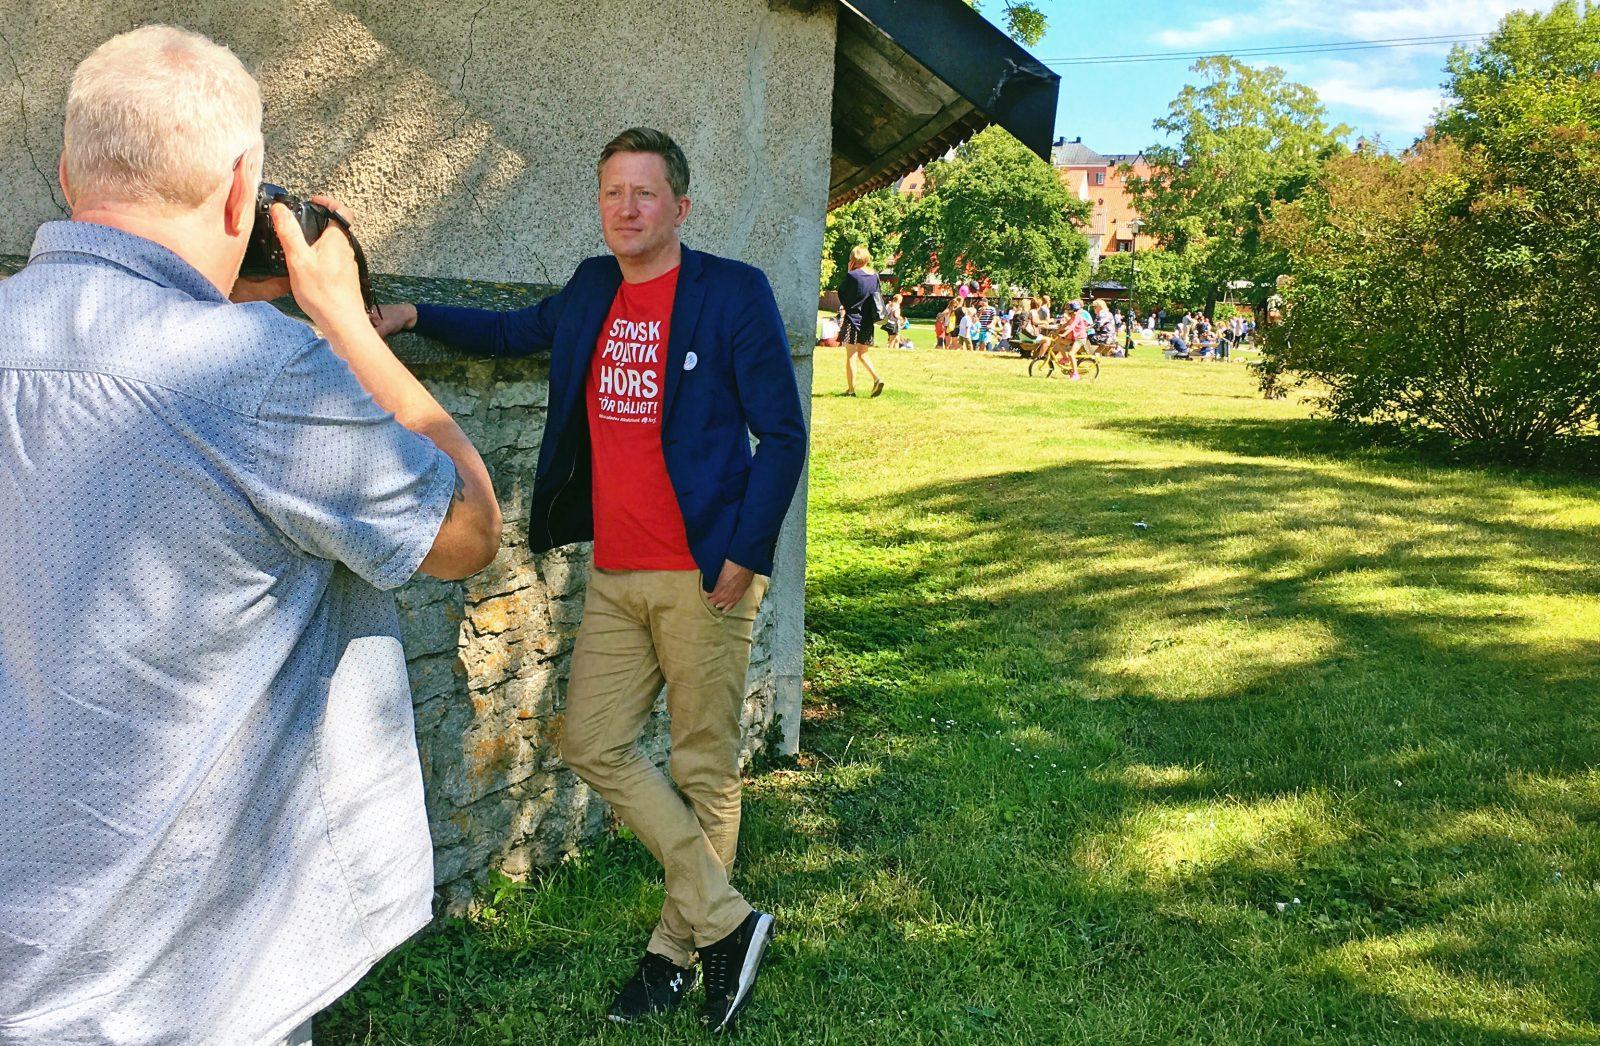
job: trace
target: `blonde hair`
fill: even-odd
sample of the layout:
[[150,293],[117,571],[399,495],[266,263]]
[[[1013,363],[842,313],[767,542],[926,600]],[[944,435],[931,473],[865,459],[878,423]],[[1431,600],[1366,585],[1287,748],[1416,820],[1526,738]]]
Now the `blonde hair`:
[[242,154],[248,177],[260,179],[262,101],[258,84],[231,50],[199,34],[170,26],[150,25],[115,36],[98,47],[75,69],[67,101],[63,159],[68,184],[75,196],[194,207],[215,191]]
[[688,194],[690,175],[688,163],[684,153],[674,140],[663,132],[650,128],[637,127],[626,130],[607,143],[603,149],[597,164],[597,174],[601,173],[607,161],[616,154],[625,152],[640,153],[652,153],[660,156],[664,161],[669,185],[676,197],[681,198]]
[[868,247],[864,245],[857,245],[851,251],[847,268],[853,270],[870,266],[872,262],[872,255]]

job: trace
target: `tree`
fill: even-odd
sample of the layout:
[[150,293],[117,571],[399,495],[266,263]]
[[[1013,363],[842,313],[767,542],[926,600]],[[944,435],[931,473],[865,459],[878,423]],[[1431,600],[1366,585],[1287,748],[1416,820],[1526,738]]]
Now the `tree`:
[[1600,123],[1600,93],[1590,88],[1600,68],[1600,18],[1585,17],[1572,0],[1563,0],[1545,14],[1517,11],[1506,16],[1496,34],[1478,48],[1455,47],[1448,62],[1450,77],[1447,86],[1455,101],[1441,112],[1434,132],[1465,145],[1483,145],[1493,154],[1504,150],[1523,151],[1537,137],[1556,127],[1594,127]]
[[1441,432],[1452,440],[1509,459],[1534,459],[1600,421],[1600,173],[1600,134],[1590,131],[1553,140],[1522,160],[1444,138],[1429,138],[1402,157],[1355,155],[1334,162],[1305,199],[1281,209],[1266,234],[1289,254],[1294,276],[1285,293],[1284,322],[1270,332],[1260,373],[1269,389],[1285,376],[1319,387],[1319,402],[1335,419],[1386,424],[1405,432]]
[[1088,218],[1088,206],[1068,192],[1053,168],[1001,128],[991,126],[958,148],[953,159],[928,165],[924,195],[912,205],[904,218],[897,271],[903,283],[915,282],[933,270],[952,282],[972,272],[986,275],[999,288],[1015,285],[1064,299],[1078,294],[1088,270],[1088,242],[1077,226]]
[[1322,403],[1334,417],[1444,433],[1454,440],[1510,458],[1529,459],[1600,424],[1600,191],[1600,20],[1582,16],[1573,2],[1561,2],[1546,14],[1513,13],[1477,51],[1456,50],[1450,60],[1452,103],[1441,113],[1433,133],[1401,157],[1356,156],[1331,164],[1303,200],[1279,209],[1266,234],[1288,254],[1293,272],[1282,325],[1269,336],[1262,368],[1263,383],[1312,380],[1323,388]]
[[[1020,43],[1030,47],[1038,44],[1048,28],[1047,17],[1031,2],[1013,2],[1002,0],[1005,16],[1007,33]],[[982,4],[981,0],[965,0],[972,8],[981,10]]]
[[1287,80],[1280,68],[1254,68],[1223,55],[1199,60],[1191,69],[1205,82],[1183,88],[1154,128],[1176,139],[1176,145],[1155,145],[1143,152],[1152,169],[1148,177],[1130,177],[1128,186],[1145,221],[1144,231],[1187,259],[1209,312],[1230,281],[1244,279],[1256,283],[1256,298],[1264,298],[1285,263],[1282,256],[1263,246],[1259,232],[1278,204],[1298,198],[1328,159],[1341,153],[1348,126],[1327,126],[1324,108],[1311,88]]
[[1115,252],[1102,256],[1095,274],[1097,279],[1119,282],[1130,289],[1135,307],[1145,313],[1178,305],[1188,305],[1196,300],[1196,278],[1188,257],[1180,252],[1157,248],[1131,252]]
[[824,293],[836,285],[840,274],[846,270],[850,253],[859,244],[872,250],[875,268],[888,268],[897,253],[901,223],[910,201],[891,186],[864,195],[829,212],[826,217],[823,244],[821,286]]

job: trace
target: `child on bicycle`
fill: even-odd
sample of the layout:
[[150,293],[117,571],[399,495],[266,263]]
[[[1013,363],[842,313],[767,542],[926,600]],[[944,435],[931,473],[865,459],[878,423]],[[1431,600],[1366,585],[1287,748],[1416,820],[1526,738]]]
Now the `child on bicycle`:
[[1088,314],[1080,300],[1074,300],[1068,303],[1067,317],[1062,323],[1059,336],[1065,343],[1063,354],[1070,370],[1071,380],[1080,380],[1077,356],[1080,350],[1087,351],[1089,322]]

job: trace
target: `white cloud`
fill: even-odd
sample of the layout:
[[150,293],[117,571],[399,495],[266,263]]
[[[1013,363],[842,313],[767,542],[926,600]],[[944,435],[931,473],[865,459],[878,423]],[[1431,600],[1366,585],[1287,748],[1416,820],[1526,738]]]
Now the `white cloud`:
[[1397,55],[1387,52],[1368,52],[1346,58],[1309,57],[1285,69],[1290,78],[1310,86],[1330,112],[1331,121],[1349,123],[1359,135],[1380,134],[1388,144],[1403,147],[1424,131],[1444,98],[1443,75],[1437,56]]
[[[1161,47],[1184,51],[1259,46],[1263,35],[1290,46],[1422,37],[1461,37],[1492,33],[1512,10],[1548,10],[1554,0],[1354,0],[1345,4],[1324,0],[1259,0],[1254,12],[1214,18],[1154,35]],[[1379,134],[1391,145],[1404,146],[1421,134],[1445,99],[1443,60],[1451,45],[1445,43],[1324,53],[1306,52],[1244,57],[1252,65],[1279,65],[1291,79],[1313,87],[1334,121],[1352,124],[1358,134]]]
[[[1493,33],[1505,15],[1515,10],[1547,10],[1555,0],[1360,0],[1348,4],[1330,3],[1326,0],[1263,0],[1257,11],[1240,16],[1219,16],[1189,26],[1166,29],[1154,34],[1156,44],[1176,50],[1226,50],[1228,45],[1251,47],[1249,39],[1270,31],[1277,38],[1286,33],[1293,37],[1289,46],[1323,43],[1390,40],[1420,37],[1458,37]],[[1450,49],[1448,43],[1381,50],[1393,61],[1412,55],[1442,55]]]
[[1187,49],[1201,49],[1227,40],[1235,34],[1237,27],[1235,20],[1229,17],[1217,17],[1187,28],[1163,30],[1155,35],[1154,40],[1164,47]]
[[1385,0],[1347,5],[1330,4],[1322,0],[1279,0],[1262,10],[1262,16],[1278,27],[1312,30],[1330,40],[1374,40],[1424,36],[1457,36],[1492,32],[1507,13],[1519,9],[1550,7],[1548,0],[1531,4],[1526,0]]
[[[1339,78],[1327,78],[1310,84],[1325,104],[1332,106],[1340,105],[1378,117],[1372,125],[1385,131],[1404,130],[1408,139],[1421,133],[1443,100],[1443,92],[1436,88],[1416,88],[1396,86],[1377,86],[1368,82]],[[1405,145],[1409,142],[1391,143]]]

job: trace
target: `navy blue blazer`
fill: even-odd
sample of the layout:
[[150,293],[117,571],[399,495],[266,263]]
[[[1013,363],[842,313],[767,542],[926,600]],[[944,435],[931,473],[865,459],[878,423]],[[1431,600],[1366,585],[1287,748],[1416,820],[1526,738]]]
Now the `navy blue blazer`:
[[[779,530],[804,468],[808,438],[787,338],[769,282],[758,268],[684,247],[669,331],[661,434],[666,467],[682,514],[691,554],[702,572],[704,589],[713,589],[725,559],[770,576]],[[416,331],[468,354],[495,357],[550,356],[550,395],[529,515],[528,540],[535,552],[593,538],[592,465],[585,387],[593,350],[622,278],[617,259],[608,255],[582,261],[562,291],[526,309],[508,312],[418,304]],[[748,434],[760,441],[752,454]]]

